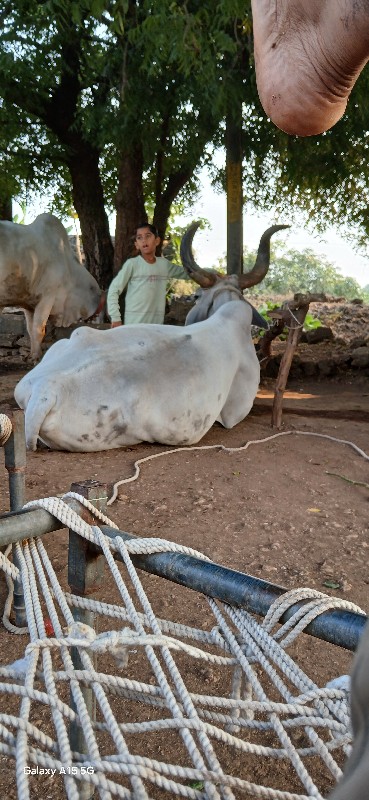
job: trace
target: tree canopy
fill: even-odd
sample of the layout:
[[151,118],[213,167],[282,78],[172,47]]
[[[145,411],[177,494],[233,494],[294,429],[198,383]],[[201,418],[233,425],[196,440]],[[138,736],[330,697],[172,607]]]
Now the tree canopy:
[[[223,143],[225,118],[243,106],[244,195],[246,204],[256,205],[292,221],[295,209],[302,209],[319,230],[332,223],[359,227],[364,240],[368,232],[368,179],[366,165],[369,123],[366,97],[369,87],[369,71],[364,71],[356,87],[344,119],[324,136],[303,140],[286,136],[269,122],[260,106],[256,90],[252,50],[252,26],[249,0],[223,0],[215,5],[211,0],[144,0],[138,4],[135,0],[5,0],[0,16],[0,201],[12,196],[31,202],[35,194],[51,197],[50,208],[63,217],[73,205],[79,217],[87,265],[104,288],[116,270],[130,253],[134,226],[150,217],[163,237],[173,204],[185,208],[196,194],[200,167],[209,163],[215,182],[224,185],[225,174],[211,166],[214,148]],[[116,211],[115,256],[109,230],[108,214]]]
[[73,204],[79,217],[88,266],[103,285],[111,275],[112,248],[106,213],[115,209],[117,216],[115,244],[117,267],[129,253],[131,237],[138,222],[147,219],[147,204],[153,207],[153,220],[162,236],[165,231],[172,203],[189,201],[194,191],[196,171],[210,156],[209,146],[219,137],[219,126],[227,105],[242,89],[244,78],[241,70],[236,81],[230,77],[240,44],[237,37],[246,19],[243,2],[223,2],[215,8],[211,1],[186,4],[165,0],[146,0],[142,3],[105,0],[8,0],[4,13],[1,40],[0,75],[1,117],[8,122],[0,139],[1,159],[7,167],[7,180],[0,187],[3,194],[54,190],[53,209],[62,212]]

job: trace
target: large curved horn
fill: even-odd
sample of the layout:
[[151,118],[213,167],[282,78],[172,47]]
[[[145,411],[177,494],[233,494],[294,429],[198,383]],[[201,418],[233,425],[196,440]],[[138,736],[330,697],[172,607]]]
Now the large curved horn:
[[219,276],[214,270],[204,270],[198,266],[194,259],[192,249],[192,242],[195,234],[201,223],[198,221],[192,223],[183,235],[180,246],[180,253],[182,264],[184,268],[192,279],[203,288],[209,288],[215,284]]
[[273,234],[280,230],[291,227],[288,225],[274,225],[266,230],[261,237],[258,249],[256,260],[252,270],[239,276],[239,285],[240,289],[248,288],[261,282],[266,275],[268,271],[270,263],[270,239]]

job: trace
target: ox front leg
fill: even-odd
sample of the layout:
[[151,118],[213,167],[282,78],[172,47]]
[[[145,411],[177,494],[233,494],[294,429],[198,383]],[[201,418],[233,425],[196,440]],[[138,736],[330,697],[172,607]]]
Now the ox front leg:
[[41,345],[45,335],[47,321],[54,303],[54,296],[51,300],[44,298],[39,302],[34,311],[30,328],[28,326],[27,316],[26,318],[28,331],[30,336],[31,348],[30,358],[33,362],[37,362],[41,357]]
[[33,342],[33,312],[30,311],[26,309],[22,309],[25,317],[26,325],[28,334],[30,341],[31,354],[30,354],[29,358],[33,360],[32,358]]

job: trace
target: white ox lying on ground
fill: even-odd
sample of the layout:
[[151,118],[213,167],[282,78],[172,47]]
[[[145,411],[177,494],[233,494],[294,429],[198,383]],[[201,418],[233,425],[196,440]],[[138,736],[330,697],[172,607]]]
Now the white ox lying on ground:
[[24,311],[31,344],[31,359],[36,360],[40,355],[42,341],[44,337],[47,320],[50,318],[54,325],[66,327],[82,319],[86,320],[98,312],[102,299],[102,293],[95,279],[73,256],[66,230],[60,221],[53,215],[46,213],[38,216],[34,222],[28,225],[21,225],[7,221],[0,221],[0,308],[11,306],[20,308]]
[[263,234],[255,267],[248,274],[220,279],[217,274],[202,270],[194,263],[190,247],[195,229],[193,225],[185,236],[182,245],[182,262],[199,284],[212,287],[204,290],[190,314],[185,328],[151,324],[130,325],[102,331],[82,327],[73,332],[70,339],[57,342],[47,351],[41,362],[17,384],[14,398],[25,411],[26,440],[28,449],[36,450],[38,437],[51,448],[82,452],[105,450],[145,441],[173,445],[190,445],[198,442],[216,421],[229,429],[241,421],[250,411],[259,386],[260,369],[251,335],[252,317],[260,326],[265,326],[264,321],[243,297],[240,286],[252,285],[262,280],[269,266],[269,246],[272,233],[284,226],[274,226]]

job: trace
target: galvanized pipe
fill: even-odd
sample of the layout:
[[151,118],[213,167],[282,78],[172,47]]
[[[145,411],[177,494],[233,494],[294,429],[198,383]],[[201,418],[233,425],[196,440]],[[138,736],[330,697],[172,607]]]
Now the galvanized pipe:
[[53,531],[60,530],[64,527],[60,521],[44,509],[40,508],[30,509],[22,509],[19,511],[7,513],[0,515],[0,547],[10,543],[12,543],[37,536],[42,536]]
[[4,443],[5,463],[5,468],[7,469],[9,476],[10,511],[16,511],[23,507],[25,500],[25,480],[26,458],[26,449],[24,427],[24,413],[19,409],[14,409],[11,414],[12,432],[8,440]]
[[[210,596],[223,602],[243,608],[250,612],[264,617],[273,602],[287,591],[284,587],[270,583],[249,575],[223,567],[217,564],[181,554],[163,553],[155,555],[132,556],[132,561],[136,567]],[[331,610],[320,615],[306,627],[306,632],[318,638],[351,651],[355,650],[367,620],[365,615],[342,610]],[[31,509],[0,516],[0,545],[36,535],[40,536],[62,528],[62,524],[44,509]],[[103,532],[112,539],[119,535],[125,540],[138,537],[102,525]],[[304,605],[303,601],[295,604],[287,610],[282,618],[283,622],[287,621],[296,611]]]
[[[5,467],[8,471],[10,506],[11,511],[16,511],[22,508],[25,502],[25,481],[26,459],[26,449],[24,425],[24,412],[19,409],[15,409],[11,412],[12,432],[9,438],[4,444],[5,460]],[[22,581],[19,579],[14,581],[14,608],[15,622],[17,627],[22,628],[27,626],[27,621]],[[15,566],[19,568],[18,560],[15,552],[13,552],[13,561]]]

